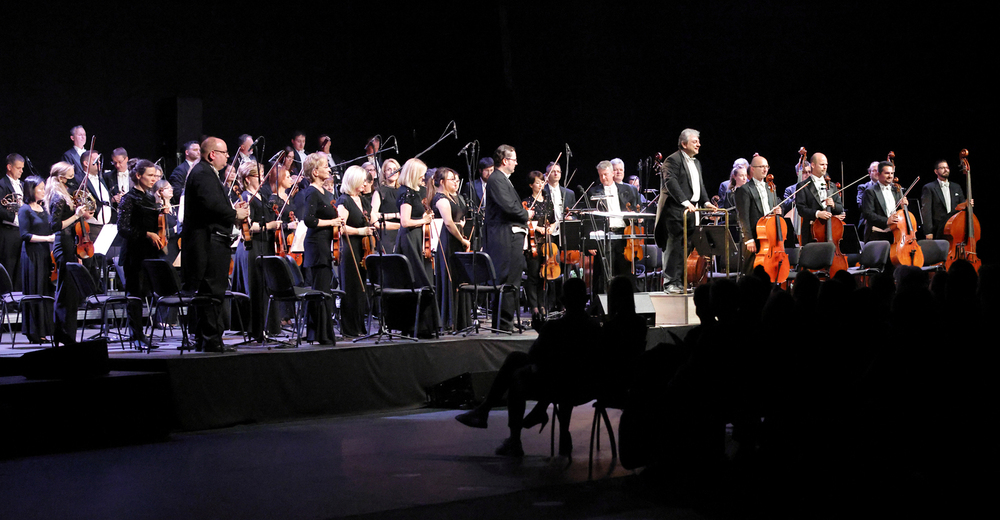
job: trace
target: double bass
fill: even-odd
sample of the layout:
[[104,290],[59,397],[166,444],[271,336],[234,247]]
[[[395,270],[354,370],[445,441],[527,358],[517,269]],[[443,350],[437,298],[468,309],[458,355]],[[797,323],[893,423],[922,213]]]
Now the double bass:
[[976,250],[977,242],[980,238],[980,224],[973,211],[971,184],[971,171],[967,160],[968,150],[963,148],[960,153],[962,170],[966,175],[966,201],[959,204],[953,209],[957,212],[948,219],[943,230],[943,235],[949,240],[949,251],[945,261],[945,266],[947,270],[956,259],[963,259],[971,263],[978,273],[981,263]]
[[[903,206],[894,213],[895,220],[888,226],[893,235],[893,241],[890,251],[890,259],[895,266],[906,265],[922,268],[924,260],[922,250],[916,240],[916,230],[917,224],[914,215],[907,210],[907,201],[906,197],[919,180],[919,175],[901,197],[896,207]],[[896,177],[893,183],[893,189],[897,194],[903,190]],[[893,160],[896,155],[891,150],[888,155],[888,160],[892,165],[895,173],[895,165]]]
[[[790,268],[787,254],[784,248],[784,241],[787,234],[787,224],[784,219],[772,210],[769,214],[760,218],[756,225],[756,231],[760,247],[755,256],[753,267],[763,266],[773,283],[781,284],[786,282]],[[765,178],[769,191],[775,194],[776,188],[772,174],[768,174]],[[805,150],[803,147],[800,151],[804,159]]]

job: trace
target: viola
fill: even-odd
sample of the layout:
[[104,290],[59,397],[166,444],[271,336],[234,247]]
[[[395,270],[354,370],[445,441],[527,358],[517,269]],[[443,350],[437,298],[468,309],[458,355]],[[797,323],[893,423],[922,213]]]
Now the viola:
[[981,263],[976,250],[977,243],[981,235],[980,224],[973,211],[973,206],[967,202],[972,200],[971,183],[971,172],[967,159],[968,151],[964,148],[960,153],[962,170],[966,175],[966,191],[967,201],[959,204],[953,209],[957,212],[949,218],[944,227],[943,234],[949,241],[949,251],[945,261],[945,266],[947,270],[954,261],[961,258],[971,263],[978,273]]

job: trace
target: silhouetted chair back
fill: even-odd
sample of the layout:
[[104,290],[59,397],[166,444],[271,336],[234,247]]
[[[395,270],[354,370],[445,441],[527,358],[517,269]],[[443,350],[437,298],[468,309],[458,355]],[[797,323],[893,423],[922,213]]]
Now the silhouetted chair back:
[[[297,265],[279,256],[257,257],[262,267],[266,291],[269,299],[264,318],[266,322],[272,311],[273,303],[277,301],[286,301],[293,302],[295,306],[294,343],[296,347],[300,345],[304,330],[305,322],[306,303],[313,302],[321,302],[332,299],[333,294],[299,285]],[[265,345],[270,337],[265,333]]]
[[[201,306],[214,304],[214,299],[208,296],[188,295],[181,294],[180,290],[181,286],[178,276],[174,268],[165,259],[148,259],[143,261],[143,268],[150,282],[153,294],[153,306],[150,312],[154,316],[159,306],[171,307],[186,310],[192,305]],[[182,344],[179,348],[180,352],[193,349],[189,341],[186,320],[180,319],[182,334]],[[153,320],[150,332],[148,336],[152,342],[157,320]]]
[[[497,304],[493,310],[495,323],[499,323],[498,315],[503,305],[504,296],[518,298],[518,290],[514,285],[502,283],[498,280],[493,262],[489,254],[482,252],[457,252],[455,256],[458,268],[451,272],[460,292],[498,295]],[[519,330],[520,328],[520,313],[515,313]],[[510,334],[513,331],[498,331]]]
[[23,311],[24,305],[33,305],[38,307],[38,316],[47,309],[43,302],[48,301],[54,303],[54,298],[50,296],[40,295],[25,295],[20,292],[14,292],[12,281],[4,266],[0,265],[0,313],[0,330],[2,330],[3,323],[6,321],[11,335],[11,348],[14,348],[14,343],[16,331],[13,328],[13,322],[8,320],[8,306],[17,306],[17,320],[20,321]]
[[[90,309],[100,309],[102,324],[101,331],[93,337],[103,337],[107,338],[110,328],[108,313],[109,308],[119,307],[126,311],[129,298],[123,295],[119,296],[114,296],[106,294],[99,294],[99,290],[91,275],[83,265],[73,262],[67,262],[64,267],[65,273],[76,287],[82,306],[85,310],[84,319],[80,327],[80,340],[82,343],[86,317],[86,311]],[[117,327],[117,332],[122,349],[124,349],[124,340],[119,320]]]
[[415,300],[413,329],[415,336],[420,329],[419,324],[421,311],[425,297],[429,297],[432,306],[434,304],[435,291],[433,287],[427,286],[418,286],[416,280],[413,269],[407,257],[400,254],[388,254],[378,255],[372,254],[365,259],[365,265],[370,279],[374,286],[375,294],[380,300],[380,305],[385,305],[384,310],[387,322],[392,323],[391,312],[395,307],[388,305],[388,300],[396,299]]

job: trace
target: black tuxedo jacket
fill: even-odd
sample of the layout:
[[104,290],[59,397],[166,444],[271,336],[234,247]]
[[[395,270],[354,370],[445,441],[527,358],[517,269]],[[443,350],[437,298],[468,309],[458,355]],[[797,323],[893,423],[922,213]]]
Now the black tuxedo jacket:
[[74,147],[63,153],[62,161],[73,164],[75,174],[74,178],[78,181],[83,175],[82,164],[80,154],[79,155]]
[[181,163],[173,170],[169,178],[169,181],[173,190],[173,196],[171,202],[174,205],[179,204],[180,198],[184,190],[187,176],[190,167],[184,158]]
[[[95,200],[96,204],[95,216],[99,221],[98,223],[102,225],[116,222],[116,211],[112,205],[112,213],[107,222],[100,222],[100,214],[104,205],[105,205],[100,197],[98,192],[92,185],[88,177],[90,177],[85,175],[82,182],[86,183],[87,190]],[[114,193],[112,193],[111,189],[105,181],[105,172],[102,172],[97,175],[98,182],[104,186],[109,195],[109,202]]]
[[[621,212],[630,211],[639,211],[638,202],[635,191],[631,189],[631,187],[621,183],[616,183],[618,193],[619,207]],[[588,196],[603,196],[605,192],[605,187],[601,184],[596,184],[590,191]],[[594,206],[603,210],[607,207],[602,200],[598,200]],[[631,209],[625,208],[627,203]]]
[[[566,211],[571,208],[576,204],[576,196],[572,191],[565,187],[560,186],[559,190],[562,196],[563,204],[563,219],[565,219]],[[544,196],[551,200],[551,194],[550,185],[546,184],[543,189]]]
[[[751,239],[757,240],[756,227],[758,220],[766,214],[762,210],[760,197],[753,180],[750,180],[735,191],[736,205],[742,240],[744,243]],[[779,201],[776,194],[770,191],[766,191],[767,199],[766,204],[768,208],[772,208],[776,206]]]
[[[873,232],[872,228],[877,227],[881,229],[887,229],[887,222],[890,211],[894,211],[895,208],[886,208],[883,198],[880,194],[880,185],[876,184],[864,192],[862,203],[862,212],[867,222],[867,226],[865,234],[865,240],[869,241]],[[902,196],[899,191],[893,190],[894,203],[898,203]]]
[[[803,222],[803,228],[816,219],[816,212],[826,210],[811,177],[796,184],[796,191],[808,182],[805,188],[798,192],[795,204],[797,211]],[[835,216],[843,213],[843,204],[841,196],[838,194],[833,196],[834,207],[832,212]],[[828,186],[827,190],[830,194],[836,189],[832,186]]]
[[528,213],[521,204],[521,200],[512,184],[502,172],[496,170],[488,179],[485,194],[485,229],[486,233],[484,250],[489,254],[494,264],[498,278],[504,281],[512,269],[516,269],[519,264],[516,260],[523,259],[522,249],[523,238],[521,234],[514,235],[512,228],[515,224],[526,227]]
[[956,182],[949,182],[950,202],[951,213],[947,210],[941,189],[937,179],[924,185],[922,189],[920,209],[924,235],[932,234],[934,239],[943,239],[943,230],[948,218],[953,214],[956,206],[965,200],[964,191]]
[[[655,242],[662,249],[666,247],[667,235],[667,222],[672,221],[678,224],[682,221],[684,207],[682,202],[691,200],[693,196],[693,190],[683,151],[679,150],[665,159],[663,165],[660,197],[657,208],[654,230]],[[695,158],[694,163],[698,170],[700,185],[700,195],[697,201],[691,201],[697,206],[708,202],[709,198],[705,186],[699,159]]]
[[235,222],[236,212],[227,196],[218,174],[211,165],[203,161],[193,167],[184,186],[185,199],[185,213],[181,237],[183,242],[182,261],[185,281],[203,279],[209,261],[225,261],[225,258],[217,259],[208,258],[205,252],[213,250],[209,245],[209,240],[228,240]]
[[[0,199],[1,199],[12,193],[16,193],[13,186],[11,179],[8,175],[2,174],[0,177]],[[9,211],[0,204],[0,220],[4,223],[13,223],[18,214],[18,210]],[[11,273],[11,277],[20,276],[20,273]]]

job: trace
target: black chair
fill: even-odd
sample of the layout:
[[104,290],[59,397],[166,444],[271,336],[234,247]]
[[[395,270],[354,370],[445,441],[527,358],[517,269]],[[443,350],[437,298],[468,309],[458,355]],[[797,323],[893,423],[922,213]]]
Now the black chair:
[[[455,254],[459,268],[453,270],[452,274],[458,286],[459,291],[474,294],[498,294],[497,304],[493,310],[495,322],[499,322],[498,317],[505,293],[517,299],[518,292],[516,287],[509,284],[499,283],[492,260],[486,252],[460,252]],[[471,332],[478,333],[481,328],[500,333],[512,334],[512,331],[507,331],[481,326],[477,316],[472,315],[472,325],[461,332],[466,336]],[[516,313],[517,329],[521,331],[520,313]]]
[[[121,308],[126,316],[130,297],[123,295],[98,294],[98,289],[91,275],[83,265],[69,261],[64,268],[67,275],[74,284],[81,299],[81,306],[84,310],[84,325],[86,321],[86,311],[92,309],[100,309],[102,324],[101,331],[88,339],[99,337],[108,338],[109,331],[108,309],[117,307]],[[120,320],[116,320],[117,324],[116,329],[122,349],[124,350],[124,343]],[[84,341],[83,335],[85,326],[81,323],[80,332],[80,342]]]
[[[421,311],[425,297],[429,297],[433,309],[437,312],[434,287],[428,286],[417,286],[416,279],[411,264],[406,256],[399,254],[390,254],[376,255],[372,254],[365,259],[365,265],[373,284],[375,296],[379,301],[379,305],[387,305],[391,299],[415,300],[413,331],[414,336],[418,334]],[[393,307],[385,306],[386,322],[390,322],[389,312]],[[438,337],[438,332],[435,327],[434,335]]]
[[625,402],[624,398],[612,398],[599,398],[593,402],[594,413],[591,432],[589,455],[588,479],[592,479],[594,453],[596,446],[596,451],[600,451],[600,424],[602,420],[605,426],[609,440],[612,454],[612,462],[617,461],[617,447],[615,435],[611,422],[607,413],[607,409],[615,409],[622,410],[625,406]]
[[[12,281],[5,267],[0,265],[0,307],[0,330],[2,330],[3,323],[7,318],[9,306],[17,306],[17,311],[16,320],[20,321],[23,314],[23,308],[27,305],[34,305],[41,309],[39,313],[44,312],[45,308],[44,302],[48,301],[54,303],[54,298],[51,296],[39,295],[25,295],[20,292],[14,292]],[[13,328],[13,322],[7,321],[8,328],[11,335],[11,348],[14,348],[14,343],[16,332]]]
[[824,278],[829,278],[829,270],[834,258],[836,250],[835,244],[831,242],[812,242],[800,248],[798,262],[796,271],[789,273],[789,280],[793,282],[797,272],[804,270],[811,270],[816,271],[817,276]]
[[[182,294],[180,290],[181,285],[175,270],[165,259],[148,259],[143,261],[143,268],[151,284],[153,295],[153,305],[149,313],[155,317],[160,306],[171,307],[186,311],[192,306],[206,306],[222,302],[208,296],[190,295]],[[186,320],[179,318],[182,334],[182,345],[178,348],[182,355],[184,350],[193,350],[189,337]],[[157,321],[153,319],[148,337],[152,341]],[[164,330],[162,339],[167,335]]]
[[882,272],[889,259],[889,249],[890,245],[889,241],[879,240],[864,243],[862,250],[859,257],[859,267],[852,267],[848,268],[848,272],[854,276],[864,277],[866,287],[870,278]]
[[945,270],[944,263],[947,258],[950,243],[946,240],[927,240],[925,239],[916,241],[923,252],[923,265],[921,269],[925,271],[932,271],[936,272]]
[[[281,258],[288,264],[293,280],[293,285],[300,287],[307,287],[303,274],[300,267],[290,255]],[[342,301],[346,294],[343,290],[337,289],[331,289],[329,292],[335,300],[339,297]],[[340,307],[334,306],[335,323],[339,328],[340,324],[339,314],[340,312]]]
[[[112,260],[112,268],[114,269],[116,278],[120,283],[123,292],[125,289],[125,277],[123,268],[119,265],[119,257],[114,257]],[[151,309],[152,308],[151,301],[146,298],[142,303]],[[148,317],[151,323],[154,318],[155,318],[153,314],[150,313]]]
[[[296,284],[296,277],[289,263],[281,257],[275,256],[258,257],[257,261],[261,263],[264,276],[265,286],[268,296],[268,303],[265,313],[265,323],[270,315],[274,301],[284,301],[293,302],[295,306],[295,321],[293,335],[295,339],[294,346],[298,347],[301,343],[305,322],[306,302],[319,303],[333,299],[331,293],[324,292]],[[271,338],[265,332],[265,346]]]

